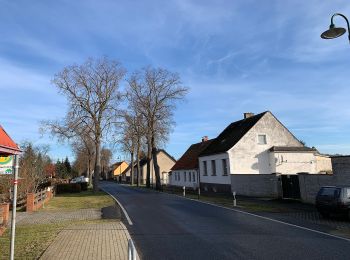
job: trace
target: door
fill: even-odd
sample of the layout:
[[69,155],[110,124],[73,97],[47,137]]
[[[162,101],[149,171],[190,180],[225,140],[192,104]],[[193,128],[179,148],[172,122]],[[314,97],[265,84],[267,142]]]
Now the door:
[[300,189],[299,184],[298,175],[281,175],[282,184],[283,198],[300,199]]

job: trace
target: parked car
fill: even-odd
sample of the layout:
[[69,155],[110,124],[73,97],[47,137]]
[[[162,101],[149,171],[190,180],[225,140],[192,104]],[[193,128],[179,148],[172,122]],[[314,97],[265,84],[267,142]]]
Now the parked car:
[[333,214],[339,214],[346,215],[350,220],[350,186],[323,186],[319,191],[316,197],[316,207],[319,213],[324,217],[328,217]]

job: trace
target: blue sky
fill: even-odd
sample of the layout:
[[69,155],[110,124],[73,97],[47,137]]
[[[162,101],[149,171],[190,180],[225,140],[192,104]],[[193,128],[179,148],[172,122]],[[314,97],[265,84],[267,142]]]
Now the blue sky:
[[[0,122],[16,141],[30,140],[37,144],[50,143],[50,155],[55,159],[73,155],[67,146],[58,144],[48,136],[40,137],[38,130],[40,120],[62,118],[66,111],[66,102],[64,97],[58,95],[54,86],[50,82],[54,75],[66,65],[82,62],[88,58],[106,55],[110,58],[119,60],[129,72],[148,65],[164,67],[180,74],[184,83],[190,90],[186,100],[178,105],[175,115],[176,125],[165,148],[177,159],[192,143],[198,142],[202,136],[216,137],[229,123],[241,119],[244,112],[260,112],[269,110],[300,139],[304,140],[308,146],[314,146],[324,153],[335,153],[350,154],[350,72],[350,47],[346,36],[333,40],[321,40],[319,34],[329,26],[330,16],[337,11],[350,16],[350,3],[346,1],[297,0],[279,1],[238,0],[234,1],[102,1],[60,1],[26,1],[22,0],[12,1],[0,0],[0,90],[1,96]],[[334,23],[344,27],[346,22],[337,17]]]

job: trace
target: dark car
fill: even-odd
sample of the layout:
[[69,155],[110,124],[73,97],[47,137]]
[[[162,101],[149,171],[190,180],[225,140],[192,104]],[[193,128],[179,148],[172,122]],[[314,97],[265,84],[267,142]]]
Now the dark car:
[[346,215],[350,220],[350,186],[345,187],[335,186],[325,186],[320,189],[316,197],[316,207],[320,214],[324,217],[328,217],[333,214],[338,214]]

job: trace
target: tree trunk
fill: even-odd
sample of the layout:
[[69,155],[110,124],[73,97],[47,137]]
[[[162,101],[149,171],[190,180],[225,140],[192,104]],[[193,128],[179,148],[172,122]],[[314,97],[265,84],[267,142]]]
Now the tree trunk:
[[88,158],[88,165],[87,172],[87,176],[89,179],[89,186],[93,185],[92,184],[92,179],[91,164],[91,156],[89,153]]
[[133,168],[134,162],[134,151],[132,151],[131,154],[131,158],[130,173],[130,177],[131,185],[134,185],[134,175],[133,170],[134,166]]
[[99,191],[99,182],[101,166],[101,157],[100,144],[100,140],[97,140],[96,143],[96,152],[94,174],[93,188],[93,192],[95,193]]
[[140,140],[138,140],[137,145],[137,149],[136,153],[138,154],[136,154],[137,160],[137,186],[140,186],[141,182],[141,178],[140,165]]
[[152,137],[152,155],[154,168],[155,172],[156,184],[156,190],[161,190],[160,172],[159,166],[157,160],[157,149],[155,145],[155,141],[153,135]]
[[148,145],[147,154],[147,170],[146,183],[146,187],[149,188],[150,188],[150,178],[151,166],[152,150],[151,143],[149,139],[148,142],[147,147]]

